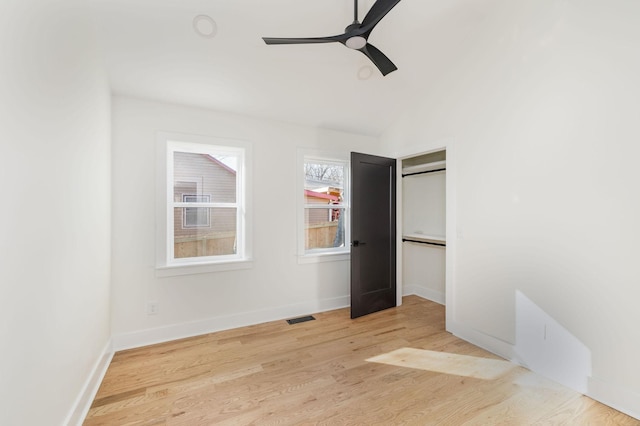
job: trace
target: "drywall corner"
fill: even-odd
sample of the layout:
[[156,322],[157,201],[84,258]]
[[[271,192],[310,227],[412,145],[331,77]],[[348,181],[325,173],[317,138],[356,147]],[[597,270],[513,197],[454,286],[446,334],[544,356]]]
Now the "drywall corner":
[[114,353],[111,339],[109,339],[90,374],[87,378],[68,415],[64,424],[67,425],[82,425],[101,384],[113,357]]

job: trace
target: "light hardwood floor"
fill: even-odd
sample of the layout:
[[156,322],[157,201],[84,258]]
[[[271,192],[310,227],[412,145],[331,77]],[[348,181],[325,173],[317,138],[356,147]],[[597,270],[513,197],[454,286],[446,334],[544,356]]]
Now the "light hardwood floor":
[[314,315],[317,320],[293,325],[280,321],[221,332],[116,353],[84,425],[230,425],[268,424],[369,425],[639,425],[639,421],[505,361],[444,331],[444,307],[415,296],[408,296],[401,306],[351,321],[348,308]]

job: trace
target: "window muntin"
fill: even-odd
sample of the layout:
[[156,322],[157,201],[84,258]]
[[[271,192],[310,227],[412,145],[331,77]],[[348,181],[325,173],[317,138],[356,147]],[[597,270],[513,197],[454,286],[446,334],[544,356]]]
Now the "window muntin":
[[303,201],[302,232],[304,236],[304,242],[302,249],[304,255],[340,253],[349,252],[348,238],[349,232],[348,203],[348,161],[334,158],[325,158],[308,155],[303,156]]
[[170,141],[168,145],[167,172],[168,203],[167,208],[167,264],[171,265],[182,264],[239,260],[245,258],[244,224],[244,169],[244,148]]

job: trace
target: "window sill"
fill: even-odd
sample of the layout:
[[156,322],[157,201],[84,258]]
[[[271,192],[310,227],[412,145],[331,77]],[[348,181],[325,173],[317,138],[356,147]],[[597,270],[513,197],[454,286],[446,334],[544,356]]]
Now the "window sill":
[[298,256],[298,264],[305,264],[326,262],[341,261],[350,261],[350,252],[342,252],[340,253],[325,253],[307,254]]
[[215,262],[187,264],[164,266],[160,266],[156,267],[156,277],[167,277],[205,273],[229,271],[235,270],[250,269],[253,267],[253,263],[251,259],[241,259],[243,260],[238,260],[219,262]]

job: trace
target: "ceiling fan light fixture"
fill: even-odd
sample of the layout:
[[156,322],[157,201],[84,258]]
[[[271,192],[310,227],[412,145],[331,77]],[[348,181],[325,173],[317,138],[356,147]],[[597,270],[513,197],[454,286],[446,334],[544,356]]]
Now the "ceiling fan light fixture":
[[348,38],[345,43],[348,48],[356,50],[362,49],[367,43],[367,41],[364,37],[358,36]]
[[196,34],[205,38],[212,38],[216,36],[217,32],[217,25],[215,21],[209,16],[205,15],[199,15],[194,18],[193,23],[193,27]]

